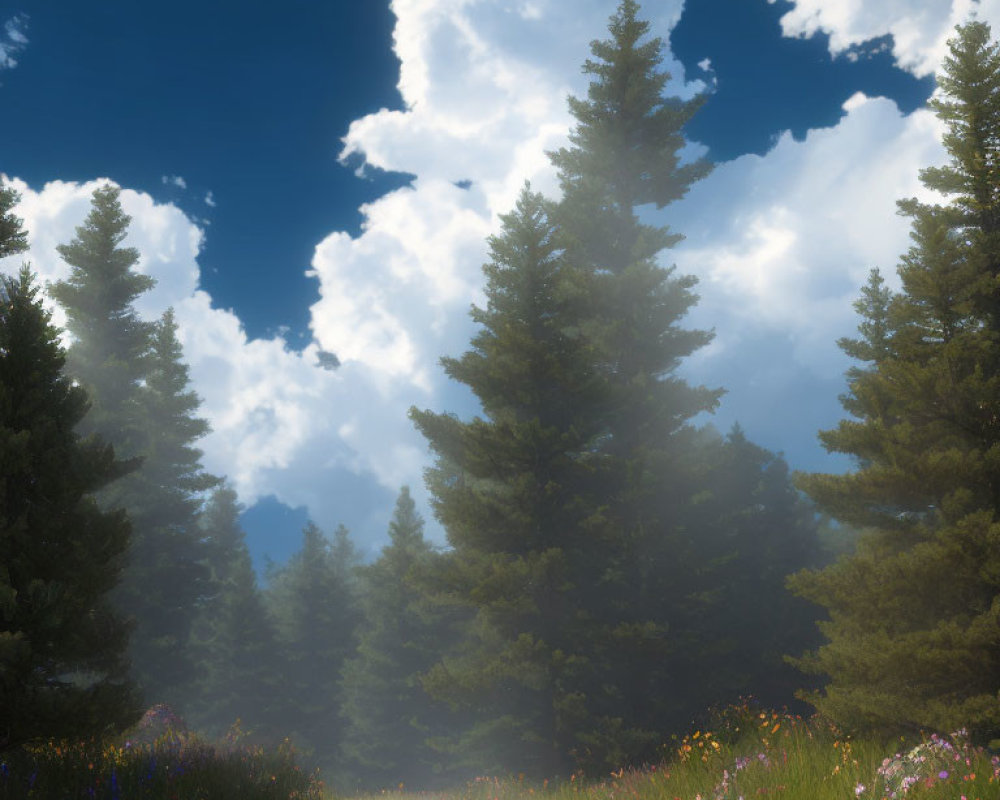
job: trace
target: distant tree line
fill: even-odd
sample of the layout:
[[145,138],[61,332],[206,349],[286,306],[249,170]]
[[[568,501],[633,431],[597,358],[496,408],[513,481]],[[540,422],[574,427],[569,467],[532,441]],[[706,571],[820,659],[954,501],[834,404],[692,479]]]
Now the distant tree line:
[[[343,525],[329,537],[310,522],[297,554],[259,586],[245,541],[236,492],[203,469],[197,442],[209,430],[191,388],[172,310],[151,324],[132,305],[154,282],[135,270],[140,254],[123,246],[129,223],[114,185],[96,189],[89,215],[60,253],[72,272],[47,291],[65,310],[72,343],[64,350],[27,265],[0,288],[0,750],[53,736],[98,736],[127,728],[151,703],[166,702],[206,736],[222,736],[236,721],[260,742],[291,741],[339,787],[439,786],[479,773],[591,774],[661,759],[663,743],[716,708],[750,694],[768,706],[807,702],[849,730],[883,732],[968,725],[979,738],[1000,732],[1000,376],[1000,53],[981,22],[959,28],[933,107],[948,126],[949,166],[923,171],[926,185],[954,198],[950,205],[900,204],[913,219],[913,245],[901,262],[902,293],[892,293],[876,270],[857,304],[861,337],[840,342],[854,359],[843,404],[853,418],[821,436],[828,449],[855,456],[856,469],[845,475],[800,475],[797,489],[782,458],[752,443],[738,426],[724,436],[696,421],[718,404],[722,390],[689,386],[676,371],[712,334],[679,326],[694,301],[695,280],[661,264],[662,253],[681,238],[657,222],[656,210],[681,198],[710,165],[682,159],[684,125],[705,100],[666,98],[661,46],[631,0],[623,0],[583,69],[593,77],[586,99],[569,100],[576,124],[567,147],[550,154],[563,191],[556,201],[525,188],[489,245],[484,306],[471,311],[478,328],[465,354],[442,359],[447,374],[475,392],[482,414],[468,420],[429,410],[410,410],[436,458],[426,477],[449,546],[431,547],[407,487],[401,489],[382,554],[363,565]],[[28,248],[12,188],[0,186],[0,257]]]

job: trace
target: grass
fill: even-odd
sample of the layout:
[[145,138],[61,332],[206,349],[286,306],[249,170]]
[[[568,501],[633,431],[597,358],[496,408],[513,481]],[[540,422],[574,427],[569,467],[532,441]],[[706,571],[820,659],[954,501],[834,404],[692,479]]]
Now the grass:
[[[712,730],[696,731],[664,748],[662,764],[642,770],[621,770],[594,782],[574,776],[557,784],[518,777],[480,777],[453,791],[429,793],[394,791],[364,796],[357,800],[743,800],[774,796],[787,800],[1000,800],[1000,758],[969,746],[960,735],[931,735],[918,741],[886,743],[850,739],[822,721],[754,709],[746,703],[718,713]],[[111,800],[256,800],[331,800],[317,776],[302,774],[288,745],[270,752],[233,743],[214,747],[194,737],[166,733],[154,742],[121,742],[109,745],[48,743],[0,760],[0,800],[97,798]]]

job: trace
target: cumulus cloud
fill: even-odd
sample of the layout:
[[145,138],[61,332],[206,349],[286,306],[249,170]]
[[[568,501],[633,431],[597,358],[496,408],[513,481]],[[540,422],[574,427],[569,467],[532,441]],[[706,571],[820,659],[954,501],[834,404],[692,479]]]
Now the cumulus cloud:
[[3,32],[0,36],[0,69],[12,69],[18,65],[17,56],[28,44],[26,33],[29,19],[27,14],[19,14],[5,21],[3,28]]
[[694,187],[688,199],[670,212],[676,228],[689,236],[671,255],[684,270],[701,276],[699,318],[711,316],[719,334],[714,353],[738,346],[747,325],[780,332],[794,340],[798,366],[825,374],[842,369],[834,341],[855,327],[852,304],[871,267],[878,266],[892,281],[899,256],[908,246],[909,221],[896,215],[896,200],[912,196],[929,197],[916,176],[919,168],[943,162],[940,123],[925,109],[904,117],[892,101],[857,94],[844,104],[845,115],[836,127],[811,131],[801,143],[786,132],[766,156],[747,155],[718,167],[709,177]]
[[[320,300],[311,308],[314,343],[301,352],[291,351],[281,336],[250,341],[233,312],[213,308],[210,296],[198,288],[197,257],[204,231],[174,207],[125,188],[121,200],[134,222],[127,242],[143,254],[139,269],[158,278],[158,287],[141,301],[140,313],[152,319],[172,304],[194,385],[214,431],[202,441],[207,469],[230,477],[245,504],[271,493],[290,506],[305,506],[321,526],[332,527],[363,494],[380,493],[376,522],[383,537],[394,491],[408,482],[428,512],[421,479],[428,457],[425,444],[405,416],[410,405],[447,410],[472,407],[468,395],[448,384],[436,363],[442,354],[459,354],[469,343],[468,306],[480,298],[486,235],[496,228],[498,215],[508,210],[525,178],[552,190],[555,184],[544,151],[562,144],[569,126],[565,95],[586,88],[579,69],[591,39],[603,36],[612,6],[600,0],[586,0],[572,9],[554,2],[433,3],[399,0],[395,44],[402,61],[400,87],[408,108],[400,112],[383,111],[355,121],[344,140],[343,157],[361,159],[368,168],[400,170],[417,175],[411,187],[394,192],[362,208],[365,222],[360,237],[334,232],[317,244],[311,274],[318,279]],[[32,235],[29,258],[44,280],[60,280],[69,272],[54,250],[85,218],[94,184],[54,182],[37,189],[16,181],[23,198],[18,210]],[[679,14],[680,1],[660,12],[669,23]],[[335,353],[340,367],[331,370],[320,353]],[[163,184],[185,188],[180,177],[164,175]]]
[[850,54],[852,49],[873,39],[889,34],[893,36],[893,54],[899,66],[919,76],[925,76],[934,73],[947,51],[946,43],[956,25],[965,22],[975,13],[982,19],[996,19],[1000,4],[993,0],[883,0],[876,2],[864,0],[791,0],[796,5],[781,18],[784,35],[808,37],[818,32],[829,33],[831,54]]
[[[362,364],[348,364],[334,373],[320,367],[319,349],[314,344],[301,352],[290,351],[282,337],[250,340],[234,312],[213,307],[210,296],[198,288],[199,272],[197,257],[204,238],[201,229],[172,204],[159,204],[146,194],[123,188],[120,201],[132,220],[124,246],[136,247],[141,254],[137,269],[158,279],[156,287],[139,299],[135,306],[144,319],[155,320],[169,307],[175,307],[179,338],[191,371],[192,386],[203,400],[200,413],[211,422],[212,432],[200,442],[207,470],[229,477],[244,504],[272,494],[293,507],[304,506],[329,531],[342,519],[357,490],[350,482],[360,476],[377,487],[383,483],[394,488],[419,478],[423,453],[401,408],[388,402],[384,378]],[[29,252],[0,261],[0,271],[11,272],[26,260],[44,283],[68,278],[70,270],[57,253],[56,246],[70,241],[90,210],[91,193],[103,180],[78,183],[54,181],[37,190],[16,178],[9,181],[22,197],[16,210],[29,234]],[[383,528],[391,506],[391,494],[374,513]],[[66,320],[58,306],[52,306],[57,325]]]
[[[545,0],[394,0],[403,110],[382,110],[353,122],[343,140],[343,162],[415,175],[413,183],[363,206],[363,228],[357,237],[334,230],[316,245],[309,274],[317,280],[319,299],[311,308],[312,343],[301,353],[290,349],[281,335],[251,341],[234,313],[216,308],[200,286],[197,258],[205,233],[175,207],[126,188],[121,199],[134,220],[128,242],[144,253],[140,268],[160,281],[139,309],[151,319],[174,305],[194,385],[214,431],[202,441],[207,468],[230,477],[245,504],[271,494],[290,506],[305,506],[320,525],[329,530],[367,496],[372,517],[354,524],[367,547],[383,537],[394,491],[409,482],[429,519],[421,472],[428,462],[426,446],[405,417],[410,405],[465,414],[475,409],[466,391],[444,379],[437,358],[465,351],[472,330],[467,308],[481,298],[485,243],[526,179],[553,197],[558,187],[544,151],[562,145],[570,126],[565,95],[585,93],[587,78],[579,70],[591,39],[604,37],[613,0],[583,0],[574,4]],[[878,265],[888,274],[906,245],[907,223],[895,215],[895,200],[921,192],[916,171],[942,159],[937,124],[926,111],[904,116],[887,100],[856,95],[835,128],[813,131],[799,143],[786,134],[766,156],[746,156],[722,166],[663,215],[688,240],[669,254],[681,272],[700,276],[702,300],[690,317],[690,325],[717,329],[717,341],[690,360],[689,373],[714,386],[746,380],[732,395],[749,396],[764,382],[794,396],[799,373],[816,381],[837,380],[843,367],[833,342],[855,326],[851,304],[870,267]],[[30,260],[45,279],[58,280],[67,273],[55,250],[86,216],[93,184],[53,183],[34,189],[18,182],[23,198],[19,208],[31,235]],[[821,25],[837,31],[836,49],[899,26],[891,14],[845,2],[843,17],[833,16],[832,5],[801,0],[784,22],[790,36]],[[918,40],[897,36],[897,58],[917,71],[938,45],[930,34]],[[667,37],[682,8],[680,0],[651,7],[654,34]],[[671,92],[692,93],[678,64]],[[754,375],[726,372],[739,363],[757,368]],[[935,5],[899,0],[896,11]],[[944,37],[955,9],[936,22]]]

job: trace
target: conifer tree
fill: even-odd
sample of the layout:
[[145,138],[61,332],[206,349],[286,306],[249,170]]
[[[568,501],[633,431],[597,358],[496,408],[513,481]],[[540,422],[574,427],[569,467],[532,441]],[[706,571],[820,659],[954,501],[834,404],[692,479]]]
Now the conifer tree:
[[364,616],[356,654],[346,662],[344,673],[344,713],[348,724],[343,747],[347,768],[356,774],[359,783],[371,789],[389,789],[401,783],[408,787],[428,788],[440,783],[439,756],[426,742],[447,733],[448,712],[427,695],[420,680],[435,662],[448,641],[448,619],[429,602],[419,582],[421,570],[429,569],[438,556],[423,536],[424,523],[406,486],[400,492],[389,528],[390,542],[373,564],[360,568]]
[[128,570],[114,597],[118,606],[137,618],[136,637],[131,652],[141,684],[153,700],[168,701],[180,710],[192,682],[197,679],[197,669],[188,647],[193,623],[203,595],[209,590],[202,531],[197,523],[204,493],[219,483],[219,479],[204,472],[200,462],[202,453],[192,444],[208,432],[208,422],[195,416],[201,401],[189,388],[188,366],[183,362],[173,310],[169,308],[153,328],[143,382],[135,398],[140,411],[142,466],[104,499],[127,507],[136,533]]
[[199,669],[194,702],[188,703],[185,714],[186,721],[214,736],[221,736],[236,722],[260,740],[279,740],[282,734],[274,727],[275,705],[280,694],[281,668],[276,632],[259,588],[239,519],[242,509],[232,488],[224,486],[216,489],[201,515],[200,528],[205,538],[210,570],[209,588],[194,627],[194,649]]
[[656,604],[670,608],[684,602],[683,579],[702,566],[683,560],[693,533],[676,524],[680,512],[698,490],[692,458],[697,437],[689,421],[697,414],[714,409],[721,391],[690,386],[675,374],[680,361],[710,340],[710,333],[680,328],[680,320],[695,301],[693,276],[679,276],[658,262],[663,250],[674,245],[682,236],[638,217],[640,206],[661,207],[683,197],[690,185],[711,169],[703,160],[680,164],[684,125],[700,107],[703,97],[687,101],[662,96],[670,76],[660,69],[663,41],[648,38],[649,24],[639,19],[635,0],[622,0],[610,24],[611,39],[594,43],[584,70],[593,77],[586,99],[570,99],[570,109],[578,123],[569,137],[571,146],[551,154],[564,194],[554,214],[567,261],[573,265],[580,290],[577,326],[593,352],[592,369],[600,380],[602,403],[597,409],[601,435],[595,447],[602,478],[592,491],[593,507],[602,509],[593,537],[604,543],[603,571],[584,609],[597,623],[588,698],[600,725],[587,736],[587,746],[602,768],[652,757],[665,729],[685,724],[678,703],[687,689],[671,683],[669,662],[684,640],[673,613],[651,613]]
[[427,474],[436,510],[454,550],[443,563],[450,592],[476,611],[465,646],[437,666],[428,677],[428,690],[459,707],[478,709],[477,721],[453,744],[458,754],[474,754],[482,771],[516,769],[541,775],[569,774],[579,726],[586,715],[572,672],[578,669],[578,644],[590,633],[577,611],[594,569],[591,541],[572,533],[586,525],[589,509],[578,493],[595,476],[585,454],[595,434],[589,435],[586,400],[591,380],[585,347],[562,329],[560,274],[564,267],[543,198],[525,187],[513,212],[502,217],[502,233],[490,239],[485,309],[473,309],[473,317],[482,327],[461,359],[442,359],[446,372],[474,390],[487,416],[465,424],[452,415],[411,410],[411,416],[438,455],[438,465]]
[[92,402],[91,410],[81,424],[81,433],[97,432],[113,443],[121,457],[130,459],[141,455],[143,442],[138,390],[147,370],[147,358],[154,325],[140,319],[131,303],[155,285],[155,280],[134,270],[139,258],[138,250],[120,246],[127,235],[130,218],[121,210],[119,187],[109,184],[93,191],[91,210],[83,225],[77,228],[73,241],[57,248],[62,258],[71,268],[70,279],[48,286],[49,294],[66,310],[68,331],[75,339],[67,354],[67,369],[87,390]]
[[[87,411],[86,393],[64,374],[64,353],[26,265],[17,279],[4,276],[0,288],[0,593],[0,750],[47,738],[99,736],[117,731],[139,719],[138,699],[127,679],[127,625],[108,605],[107,596],[118,580],[129,538],[129,522],[123,510],[100,511],[92,495],[124,472],[111,447],[93,436],[83,439],[73,430]],[[0,247],[17,247],[17,237],[4,232]]]
[[283,672],[275,722],[277,729],[288,735],[310,761],[320,766],[331,767],[336,764],[342,747],[345,722],[341,715],[343,699],[341,684],[342,671],[347,658],[355,652],[360,615],[354,571],[357,566],[358,558],[346,528],[339,526],[331,543],[312,522],[304,528],[302,548],[285,565],[271,574],[267,597],[278,628],[283,657]]
[[694,474],[701,488],[687,509],[678,509],[681,523],[691,534],[684,561],[699,567],[687,580],[686,595],[678,602],[671,599],[676,592],[663,594],[673,605],[664,605],[660,614],[686,635],[685,646],[668,661],[674,682],[685,687],[686,714],[692,719],[702,717],[707,708],[729,705],[750,694],[767,707],[797,706],[793,691],[801,686],[801,677],[781,658],[785,653],[796,652],[820,643],[814,626],[819,610],[812,604],[789,594],[784,587],[787,575],[803,567],[817,567],[829,561],[822,549],[814,509],[793,486],[785,459],[749,441],[738,424],[723,439],[711,429],[704,431],[696,453],[705,464]]
[[948,128],[943,141],[951,160],[946,166],[921,171],[923,184],[951,198],[946,206],[903,200],[899,210],[912,218],[912,245],[898,267],[903,292],[891,296],[874,275],[859,304],[861,338],[842,342],[845,351],[866,363],[848,373],[849,389],[844,405],[853,418],[820,435],[828,450],[854,455],[857,469],[845,475],[808,475],[801,483],[822,509],[849,524],[866,529],[855,554],[822,571],[800,573],[790,584],[796,592],[827,607],[831,619],[821,625],[828,642],[796,663],[830,679],[824,691],[806,696],[822,713],[848,727],[890,733],[928,729],[948,731],[967,725],[978,738],[1000,730],[1000,536],[1000,475],[996,453],[1000,452],[1000,253],[1000,52],[986,24],[973,22],[959,28],[938,79],[941,95],[930,104]]
[[677,511],[697,489],[687,477],[695,435],[688,420],[715,405],[720,392],[690,387],[673,373],[681,360],[710,339],[706,332],[682,330],[677,323],[693,302],[693,281],[657,264],[658,254],[680,237],[638,219],[637,207],[672,203],[709,170],[705,163],[679,164],[683,126],[700,104],[661,97],[669,76],[659,70],[663,42],[651,38],[633,0],[623,0],[610,22],[611,39],[594,43],[585,70],[594,77],[586,100],[570,99],[576,122],[570,146],[550,155],[560,175],[564,198],[550,208],[524,194],[491,250],[493,264],[487,266],[489,307],[473,315],[485,327],[463,359],[443,362],[448,373],[476,391],[487,418],[465,424],[447,416],[414,411],[412,416],[440,458],[428,481],[455,552],[456,583],[478,610],[477,629],[465,654],[445,662],[429,678],[431,686],[490,710],[466,738],[468,749],[500,744],[494,756],[504,767],[565,774],[574,761],[596,772],[652,758],[664,732],[676,723],[685,687],[669,683],[670,659],[683,644],[669,619],[650,611],[683,600],[681,580],[695,566],[682,560],[687,532],[676,524]]
[[155,324],[141,320],[132,303],[155,284],[154,279],[134,271],[140,257],[136,249],[122,247],[131,220],[121,208],[119,188],[109,184],[94,191],[91,211],[71,243],[58,247],[61,256],[72,269],[69,279],[50,286],[50,294],[66,309],[69,331],[75,339],[67,355],[67,369],[92,396],[92,408],[81,423],[81,432],[99,432],[136,470],[98,497],[104,507],[125,507],[133,522],[133,534],[128,566],[113,599],[117,607],[136,621],[130,648],[134,672],[149,702],[179,702],[196,673],[188,649],[190,630],[205,580],[197,523],[200,494],[218,481],[202,472],[194,442],[208,431],[206,422],[193,416],[198,408],[198,398],[188,390],[188,368],[183,364],[172,310]]

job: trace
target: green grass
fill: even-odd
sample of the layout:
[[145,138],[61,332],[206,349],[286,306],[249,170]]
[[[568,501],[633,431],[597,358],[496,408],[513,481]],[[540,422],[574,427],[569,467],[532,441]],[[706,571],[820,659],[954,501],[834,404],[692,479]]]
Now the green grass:
[[[596,781],[574,776],[558,783],[532,782],[521,777],[480,777],[453,791],[420,793],[397,791],[361,796],[356,800],[732,800],[771,797],[794,800],[1000,800],[1000,758],[966,745],[960,738],[932,736],[912,741],[881,742],[851,739],[818,720],[756,710],[745,704],[723,710],[710,730],[696,731],[664,748],[662,764],[648,769],[616,772]],[[151,743],[74,744],[51,743],[0,758],[0,800],[97,798],[101,800],[257,800],[332,800],[316,775],[306,775],[294,764],[294,755],[286,745],[272,752],[237,744],[212,746],[195,737],[167,735]]]
[[[651,769],[615,772],[598,781],[585,781],[575,776],[557,785],[527,782],[522,778],[478,778],[462,789],[444,793],[385,792],[358,800],[732,800],[771,797],[787,800],[962,800],[1000,800],[1000,759],[947,738],[887,743],[870,740],[854,740],[816,719],[806,721],[796,716],[753,710],[747,704],[722,711],[713,730],[696,731],[665,748],[663,764]],[[917,747],[912,761],[906,758]]]

